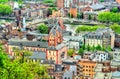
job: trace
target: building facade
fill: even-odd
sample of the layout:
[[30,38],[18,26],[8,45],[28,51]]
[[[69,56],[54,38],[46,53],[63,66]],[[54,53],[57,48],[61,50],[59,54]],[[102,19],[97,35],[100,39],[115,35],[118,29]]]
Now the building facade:
[[81,70],[82,75],[86,78],[85,79],[87,78],[88,79],[88,78],[93,79],[95,74],[95,68],[97,64],[96,62],[88,60],[83,60],[85,59],[81,60],[80,59],[79,63],[82,67],[82,72]]
[[98,45],[106,47],[111,46],[109,47],[114,48],[114,44],[115,36],[114,32],[109,28],[100,28],[95,31],[97,32],[91,32],[87,34],[84,36],[85,44],[86,45],[87,45],[94,46],[92,45],[97,46]]

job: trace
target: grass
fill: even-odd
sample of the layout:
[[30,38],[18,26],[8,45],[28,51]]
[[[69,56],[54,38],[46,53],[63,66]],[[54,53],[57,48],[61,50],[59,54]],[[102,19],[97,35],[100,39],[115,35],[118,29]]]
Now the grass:
[[81,26],[78,26],[76,30],[76,33],[79,33],[81,31],[95,31],[99,28],[105,28],[105,26],[100,25],[94,26],[85,25]]

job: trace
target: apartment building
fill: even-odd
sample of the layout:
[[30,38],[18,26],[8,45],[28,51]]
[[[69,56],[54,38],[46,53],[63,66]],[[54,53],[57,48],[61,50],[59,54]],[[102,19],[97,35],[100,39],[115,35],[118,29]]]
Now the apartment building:
[[97,46],[98,45],[106,47],[111,46],[109,47],[114,48],[114,44],[115,36],[114,31],[113,33],[112,29],[108,28],[100,28],[98,29],[94,32],[89,32],[88,34],[84,35],[85,46],[86,45],[94,46],[92,45]]
[[93,78],[95,74],[95,68],[97,64],[97,62],[92,61],[85,59],[81,59],[79,62],[79,63],[82,67],[82,72],[81,70],[82,75],[86,78],[85,79],[87,78],[88,79],[88,78],[93,79]]

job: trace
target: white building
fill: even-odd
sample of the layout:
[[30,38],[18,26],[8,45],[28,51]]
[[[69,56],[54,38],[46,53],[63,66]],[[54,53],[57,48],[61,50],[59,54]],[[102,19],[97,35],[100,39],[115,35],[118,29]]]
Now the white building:
[[73,0],[64,0],[64,6],[65,8],[69,8],[71,3],[73,3]]
[[71,49],[73,49],[78,50],[81,46],[82,48],[83,42],[83,37],[79,36],[64,36],[63,38],[65,42],[68,42],[68,47]]
[[93,61],[102,62],[106,61],[109,57],[109,56],[108,52],[98,51],[94,53],[96,54],[94,55],[95,57],[93,60]]

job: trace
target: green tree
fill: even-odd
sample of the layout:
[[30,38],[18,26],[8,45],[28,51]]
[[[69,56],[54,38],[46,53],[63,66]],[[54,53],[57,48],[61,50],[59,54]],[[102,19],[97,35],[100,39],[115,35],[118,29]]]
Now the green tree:
[[104,2],[104,0],[100,0],[100,2]]
[[94,52],[96,48],[95,48],[94,44],[91,48],[92,52]]
[[120,34],[120,25],[119,25],[115,23],[109,27],[118,34]]
[[106,51],[106,50],[105,46],[102,46],[102,51]]
[[38,31],[43,34],[48,34],[48,26],[44,24],[40,24],[38,27]]
[[96,48],[96,50],[102,50],[102,47],[99,45],[97,45]]
[[118,7],[113,7],[111,10],[111,12],[115,12],[113,13],[119,12],[119,11]]
[[0,79],[50,79],[50,78],[47,72],[47,66],[39,65],[39,63],[28,62],[20,63],[19,60],[16,59],[11,61],[5,53],[3,48],[1,44],[0,46]]
[[57,11],[57,8],[55,7],[51,7],[53,8],[48,8],[48,14],[51,15],[52,15],[52,11]]
[[112,49],[110,45],[107,47],[108,52],[109,51],[112,51]]
[[4,3],[8,2],[8,0],[0,0],[0,3]]
[[83,48],[80,48],[78,52],[78,54],[83,55],[84,52]]
[[82,47],[83,50],[85,50],[85,44],[83,44]]
[[101,12],[103,13],[99,13],[98,16],[98,21],[103,22],[109,23],[110,22],[116,22],[116,23],[120,21],[120,14],[119,13],[107,12]]
[[12,8],[8,5],[4,4],[0,4],[0,14],[3,15],[7,15],[12,13]]
[[78,13],[77,16],[78,19],[82,19],[82,14],[80,13]]
[[88,44],[86,47],[87,51],[90,51],[91,49],[90,45]]
[[17,49],[19,48],[14,48],[13,51],[15,52],[15,56],[20,59],[18,60],[22,63],[24,63],[25,60],[27,56],[31,56],[32,54],[32,52],[27,50],[21,49],[23,50]]
[[69,54],[67,55],[71,57],[75,52],[75,50],[73,49],[69,49],[67,53]]
[[88,18],[88,20],[91,20],[92,19],[92,15],[89,15]]

